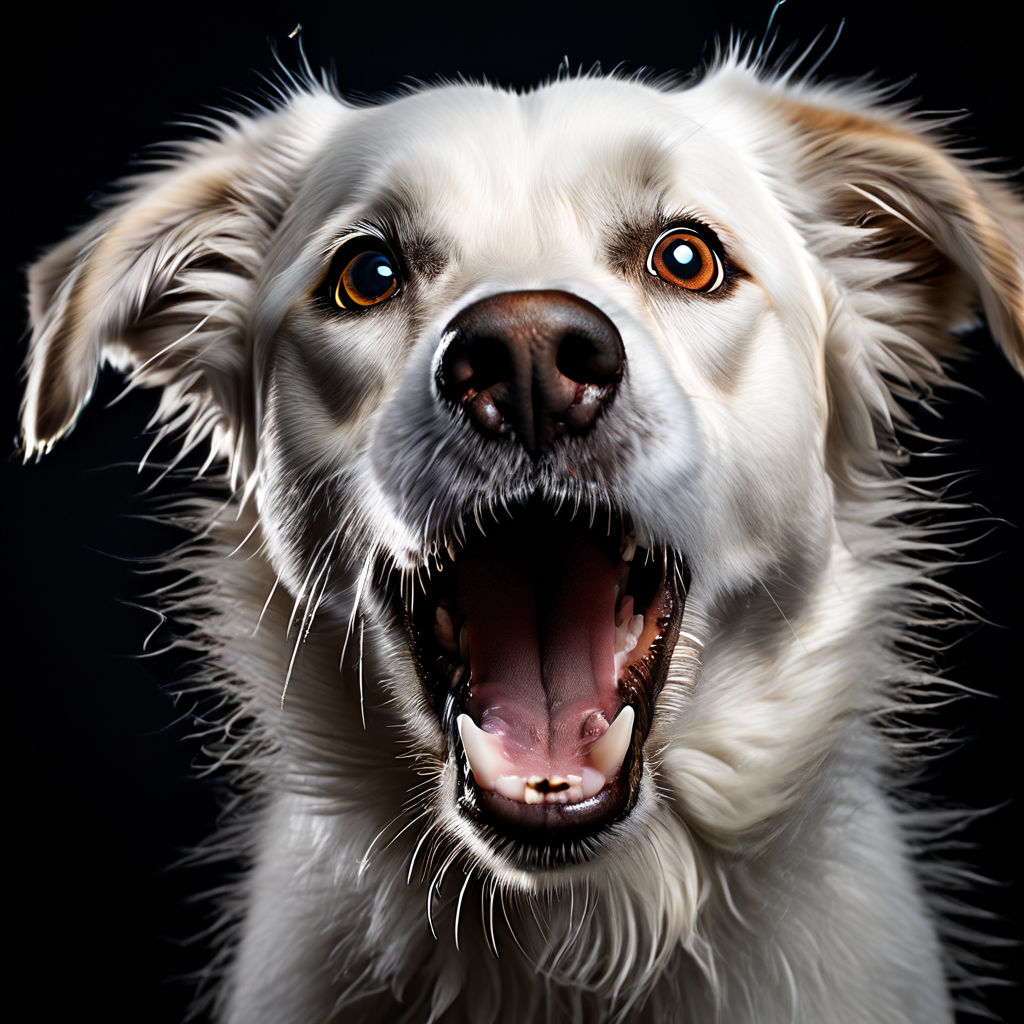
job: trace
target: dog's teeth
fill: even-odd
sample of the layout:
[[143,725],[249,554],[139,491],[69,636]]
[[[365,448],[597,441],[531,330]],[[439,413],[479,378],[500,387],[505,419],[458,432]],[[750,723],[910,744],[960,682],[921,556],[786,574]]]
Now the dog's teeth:
[[513,800],[523,802],[525,798],[526,781],[522,776],[502,775],[495,779],[494,790],[501,795]]
[[623,649],[627,654],[636,648],[639,639],[642,634],[644,625],[644,617],[641,613],[631,617]]
[[509,799],[532,805],[541,803],[572,804],[593,797],[601,791],[620,769],[631,740],[635,714],[629,706],[623,708],[590,752],[580,774],[554,774],[547,778],[537,773],[526,778],[516,773],[504,752],[501,738],[484,731],[465,713],[459,715],[456,722],[468,766],[477,785],[483,789],[492,790]]
[[633,607],[633,598],[627,594],[616,611],[616,624],[614,632],[614,648],[617,652],[626,649],[627,640],[633,633],[632,627],[635,617],[632,613]]
[[623,708],[598,742],[591,750],[588,756],[589,764],[607,778],[612,777],[621,767],[632,738],[635,715],[633,708],[627,705]]
[[[615,647],[617,654],[627,654],[634,650],[643,631],[644,623],[644,618],[643,614],[627,615],[632,608],[632,599],[628,598],[629,609],[625,607],[627,602],[623,602],[623,620],[615,627]],[[620,666],[617,657],[616,662],[616,672],[618,673]]]
[[467,714],[463,713],[457,718],[457,725],[462,743],[469,765],[477,784],[486,789],[494,789],[498,778],[510,775],[509,766],[502,752],[500,739],[483,731]]
[[628,621],[616,627],[615,631],[614,642],[616,652],[621,652],[625,650],[630,636]]
[[440,648],[447,653],[454,654],[458,650],[455,639],[454,626],[449,613],[444,607],[439,605],[436,610],[434,628],[435,638]]
[[582,776],[576,775],[568,775],[558,781],[566,783],[566,788],[562,789],[555,793],[549,795],[549,799],[553,798],[554,802],[563,803],[575,803],[583,799],[582,782]]
[[468,624],[464,624],[459,635],[459,651],[461,659],[466,665],[470,665],[470,652],[468,628]]
[[623,539],[620,550],[620,554],[623,561],[627,562],[632,562],[637,549],[637,542],[635,536],[629,535]]
[[447,546],[447,551],[450,558],[454,563],[456,557],[456,548],[455,544],[454,537],[450,537],[448,541]]

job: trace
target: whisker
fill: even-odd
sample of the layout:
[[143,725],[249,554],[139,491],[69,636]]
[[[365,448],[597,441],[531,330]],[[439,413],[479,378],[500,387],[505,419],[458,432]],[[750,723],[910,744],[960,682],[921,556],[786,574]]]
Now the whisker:
[[466,877],[458,897],[454,922],[454,941],[456,950],[460,949],[459,938],[459,926],[464,896],[473,877],[473,867],[468,867],[466,873]]
[[[352,609],[350,614],[339,660],[339,668],[343,665],[349,641],[360,606],[365,586],[372,571],[372,567],[377,553],[375,548],[370,551],[365,561],[358,577]],[[362,675],[360,671],[359,682],[360,712],[363,729],[366,730],[365,698]]]
[[255,636],[270,605],[276,591],[281,581],[280,575],[275,575],[275,580],[265,601],[260,612],[256,623],[249,636]]

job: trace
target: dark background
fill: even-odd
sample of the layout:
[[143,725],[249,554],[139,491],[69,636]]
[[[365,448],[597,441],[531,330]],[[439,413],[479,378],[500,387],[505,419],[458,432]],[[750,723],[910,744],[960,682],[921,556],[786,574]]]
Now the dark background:
[[[265,91],[277,48],[286,66],[297,66],[297,45],[286,37],[297,21],[313,67],[334,63],[344,92],[380,94],[409,79],[461,73],[522,87],[554,74],[564,54],[577,65],[689,71],[734,30],[758,38],[768,20],[770,3],[477,5],[462,9],[435,4],[301,2],[275,5],[78,5],[59,15],[50,4],[29,5],[3,23],[7,86],[6,227],[10,267],[4,278],[2,473],[5,553],[7,735],[5,741],[7,996],[18,1020],[181,1021],[191,986],[176,979],[203,965],[203,947],[183,941],[206,922],[191,894],[217,882],[217,870],[169,867],[214,826],[217,804],[210,783],[194,777],[202,746],[191,737],[199,708],[172,701],[166,684],[190,672],[184,652],[138,657],[143,641],[158,620],[142,606],[154,581],[138,571],[178,537],[144,518],[175,485],[142,496],[157,474],[136,472],[154,396],[138,393],[107,409],[120,390],[109,370],[77,428],[42,463],[22,466],[14,447],[19,368],[25,349],[22,272],[34,255],[88,217],[91,197],[129,170],[146,147],[188,132],[175,122]],[[958,805],[993,809],[963,829],[964,859],[997,884],[977,883],[969,900],[999,916],[985,930],[1015,939],[1019,812],[1020,647],[1022,545],[1021,412],[1024,388],[980,330],[971,339],[978,353],[961,374],[973,391],[952,394],[930,429],[955,440],[915,468],[952,474],[951,493],[974,501],[979,521],[950,581],[985,611],[988,621],[958,632],[943,662],[950,677],[985,694],[939,713],[934,722],[962,739],[923,787]],[[1018,33],[1001,20],[1008,5],[991,0],[955,5],[789,0],[776,16],[777,52],[823,35],[819,56],[846,17],[845,29],[820,74],[906,83],[901,95],[932,111],[971,110],[958,129],[1009,172],[1023,156]],[[1020,994],[1000,988],[988,1000],[999,1020],[1020,1019]],[[1016,950],[995,951],[1013,977]],[[163,647],[176,633],[165,625],[156,638]]]

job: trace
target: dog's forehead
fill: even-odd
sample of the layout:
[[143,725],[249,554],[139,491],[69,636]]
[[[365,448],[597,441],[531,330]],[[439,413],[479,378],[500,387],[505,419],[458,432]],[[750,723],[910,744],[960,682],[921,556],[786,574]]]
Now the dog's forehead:
[[665,91],[639,82],[609,79],[579,79],[556,82],[523,95],[487,86],[457,85],[425,90],[342,119],[318,161],[316,194],[344,217],[382,206],[401,212],[407,220],[456,232],[471,219],[476,231],[484,219],[506,224],[526,219],[536,225],[538,204],[551,203],[546,212],[557,223],[560,209],[571,209],[571,217],[655,216],[663,206],[719,210],[751,172],[734,135],[692,90]]

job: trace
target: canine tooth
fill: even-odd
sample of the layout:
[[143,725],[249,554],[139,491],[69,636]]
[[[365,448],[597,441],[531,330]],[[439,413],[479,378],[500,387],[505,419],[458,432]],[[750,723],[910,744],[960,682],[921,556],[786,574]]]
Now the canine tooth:
[[484,732],[467,714],[463,713],[457,718],[457,725],[462,743],[470,768],[477,783],[486,789],[493,789],[498,778],[508,774],[508,765],[501,751],[499,739]]
[[613,776],[621,766],[632,738],[635,714],[631,706],[625,705],[596,745],[591,750],[588,757],[591,766],[600,772],[607,778]]
[[450,681],[450,689],[453,690],[457,688],[463,677],[466,670],[465,666],[461,664],[457,666],[452,674]]
[[448,538],[447,547],[447,551],[450,558],[454,563],[456,557],[456,550],[454,537]]
[[439,645],[445,652],[453,654],[457,651],[453,623],[450,615],[444,607],[439,605],[435,612],[434,634]]
[[468,624],[464,624],[459,635],[459,650],[460,656],[463,662],[468,665],[470,662],[470,650],[469,643]]
[[635,536],[629,535],[623,539],[620,549],[620,554],[623,561],[628,562],[632,562],[637,549],[637,542]]

